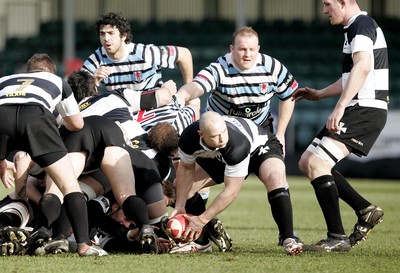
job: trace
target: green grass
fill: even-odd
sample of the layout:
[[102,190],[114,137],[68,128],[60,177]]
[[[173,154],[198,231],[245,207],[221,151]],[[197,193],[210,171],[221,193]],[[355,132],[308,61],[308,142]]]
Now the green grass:
[[[276,246],[278,232],[270,212],[270,207],[266,199],[266,193],[262,184],[251,177],[246,182],[238,199],[224,212],[219,217],[224,223],[226,229],[234,240],[234,251],[229,253],[222,253],[214,248],[215,252],[208,254],[164,255],[111,255],[107,257],[95,257],[79,258],[76,253],[62,256],[32,257],[28,256],[0,257],[0,264],[1,272],[108,272],[250,272],[283,272],[287,273],[308,272],[335,272],[368,273],[399,272],[400,264],[400,241],[399,237],[400,201],[400,182],[396,181],[351,179],[352,185],[358,189],[366,198],[382,207],[385,212],[384,221],[371,232],[369,239],[347,253],[304,253],[300,256],[292,257],[286,255],[281,247]],[[306,179],[297,177],[289,177],[294,213],[294,221],[295,229],[303,240],[307,243],[313,243],[325,237],[326,232],[325,224],[311,186]],[[356,221],[355,213],[345,204],[341,203],[343,221],[348,235]],[[218,185],[212,189],[211,200],[220,189]],[[7,192],[0,192],[1,197]]]

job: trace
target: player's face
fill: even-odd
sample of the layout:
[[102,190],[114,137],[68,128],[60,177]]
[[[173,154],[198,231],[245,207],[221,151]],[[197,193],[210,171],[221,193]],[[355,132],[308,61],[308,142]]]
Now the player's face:
[[331,25],[335,25],[344,24],[344,10],[341,1],[333,0],[322,0],[323,6],[323,13],[329,18],[330,22]]
[[114,220],[118,222],[125,227],[128,228],[134,225],[134,222],[126,218],[126,217],[122,209],[118,208],[117,208],[112,212],[111,211],[110,215]]
[[214,127],[212,130],[204,132],[201,135],[203,139],[204,142],[211,148],[224,148],[226,145],[228,141],[228,132],[225,123],[222,126],[218,127]]
[[113,58],[117,59],[123,57],[124,53],[124,50],[126,35],[121,35],[120,31],[114,26],[108,25],[104,25],[100,27],[99,33],[100,41],[102,45],[107,52],[110,57]]
[[255,62],[260,48],[259,43],[257,36],[253,35],[250,36],[246,35],[238,35],[235,39],[235,44],[230,46],[231,51],[232,55],[233,61],[236,67],[241,70],[247,70],[252,68]]

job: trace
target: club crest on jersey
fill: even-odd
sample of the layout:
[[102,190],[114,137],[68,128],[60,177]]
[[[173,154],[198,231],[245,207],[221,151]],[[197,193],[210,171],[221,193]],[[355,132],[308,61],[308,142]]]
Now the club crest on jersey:
[[268,89],[268,84],[264,83],[261,83],[260,85],[259,83],[260,91],[262,94],[266,94]]
[[134,73],[135,79],[136,81],[140,81],[142,77],[142,75],[141,71],[135,71]]

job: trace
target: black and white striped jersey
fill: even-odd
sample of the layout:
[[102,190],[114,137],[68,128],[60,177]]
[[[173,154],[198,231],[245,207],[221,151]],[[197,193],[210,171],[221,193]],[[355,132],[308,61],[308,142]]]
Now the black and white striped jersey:
[[352,101],[349,102],[349,105],[359,104],[361,106],[372,107],[384,109],[388,109],[389,91],[389,71],[387,46],[385,38],[382,30],[372,18],[368,16],[366,12],[362,12],[353,16],[344,28],[343,62],[342,81],[343,89],[346,85],[353,65],[352,55],[357,52],[363,51],[370,53],[371,59],[371,69],[364,84]]
[[41,105],[56,115],[60,114],[62,117],[74,115],[79,113],[79,107],[73,95],[71,88],[65,80],[52,73],[46,72],[32,72],[30,73],[23,73],[7,76],[0,78],[0,105],[13,104],[36,104]]
[[292,93],[297,89],[298,83],[284,65],[276,59],[264,54],[259,53],[256,60],[253,68],[245,71],[240,71],[234,66],[231,53],[228,53],[223,56],[219,57],[217,61],[212,63],[197,74],[194,81],[202,86],[205,93],[210,92],[207,103],[207,109],[220,113],[222,115],[228,115],[249,118],[259,125],[263,123],[270,115],[270,99],[275,95],[281,100],[285,100],[291,97]]
[[139,43],[131,43],[127,45],[128,51],[127,56],[117,61],[110,59],[103,47],[98,48],[84,63],[83,68],[92,74],[101,66],[107,66],[111,68],[111,75],[102,81],[108,90],[114,90],[120,88],[126,88],[138,91],[149,90],[157,87],[161,87],[162,79],[161,68],[166,68],[175,69],[178,58],[178,51],[176,46],[166,45],[168,46],[156,46],[151,44],[147,45]]
[[113,91],[91,97],[86,98],[79,102],[79,107],[81,111],[83,117],[92,116],[96,115],[99,116],[103,116],[114,121],[118,123],[123,132],[125,137],[130,140],[137,136],[145,133],[145,132],[138,122],[134,118],[132,112],[133,112],[131,107],[129,103],[121,93]]
[[175,129],[179,136],[185,128],[196,120],[196,112],[191,106],[187,106],[180,108],[174,104],[169,104],[154,109],[148,110],[142,110],[135,113],[135,118],[147,132],[149,130],[159,122],[167,122],[171,124]]

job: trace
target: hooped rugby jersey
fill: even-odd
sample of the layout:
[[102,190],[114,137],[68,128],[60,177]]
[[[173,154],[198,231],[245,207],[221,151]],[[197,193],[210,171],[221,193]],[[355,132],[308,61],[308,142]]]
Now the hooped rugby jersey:
[[382,30],[372,18],[368,16],[366,12],[360,12],[352,17],[344,28],[343,62],[342,81],[343,89],[346,85],[353,65],[352,55],[357,52],[364,51],[370,53],[371,59],[371,69],[364,84],[352,101],[349,102],[349,106],[357,103],[361,106],[372,107],[384,109],[388,109],[389,93],[389,71],[387,46],[385,38]]
[[46,72],[32,72],[30,73],[23,73],[7,76],[0,78],[0,105],[21,104],[36,104],[41,105],[56,115],[60,114],[62,117],[74,115],[79,113],[79,107],[73,95],[71,88],[65,80],[52,73]]
[[127,45],[128,49],[128,55],[117,61],[113,60],[109,58],[106,51],[103,47],[99,47],[84,63],[83,68],[92,74],[101,66],[107,66],[111,68],[111,75],[102,81],[108,90],[114,90],[120,88],[126,88],[138,91],[149,90],[157,87],[161,87],[162,81],[161,68],[166,68],[175,69],[178,58],[178,51],[176,46],[167,45],[165,46],[156,46],[151,44],[147,45],[139,43],[131,43]]
[[167,122],[171,124],[175,129],[179,136],[186,127],[195,121],[196,117],[196,112],[191,106],[187,106],[180,108],[173,104],[168,104],[154,109],[148,110],[142,110],[135,113],[135,118],[147,132],[149,130],[159,122]]
[[222,115],[228,115],[252,119],[258,125],[262,124],[268,117],[270,113],[270,99],[275,95],[281,100],[289,99],[298,86],[297,82],[292,75],[283,64],[276,59],[264,54],[259,53],[253,68],[245,71],[241,71],[234,66],[231,53],[228,53],[223,56],[219,57],[217,61],[212,63],[197,74],[194,81],[202,86],[205,93],[210,92],[207,103],[207,109],[220,113]]
[[81,111],[83,117],[92,116],[96,115],[99,116],[103,116],[114,121],[118,123],[125,136],[126,140],[130,140],[137,136],[145,133],[145,132],[138,122],[134,118],[132,112],[133,112],[131,107],[129,103],[121,93],[115,91],[111,91],[106,93],[91,97],[86,98],[79,102],[79,107]]

